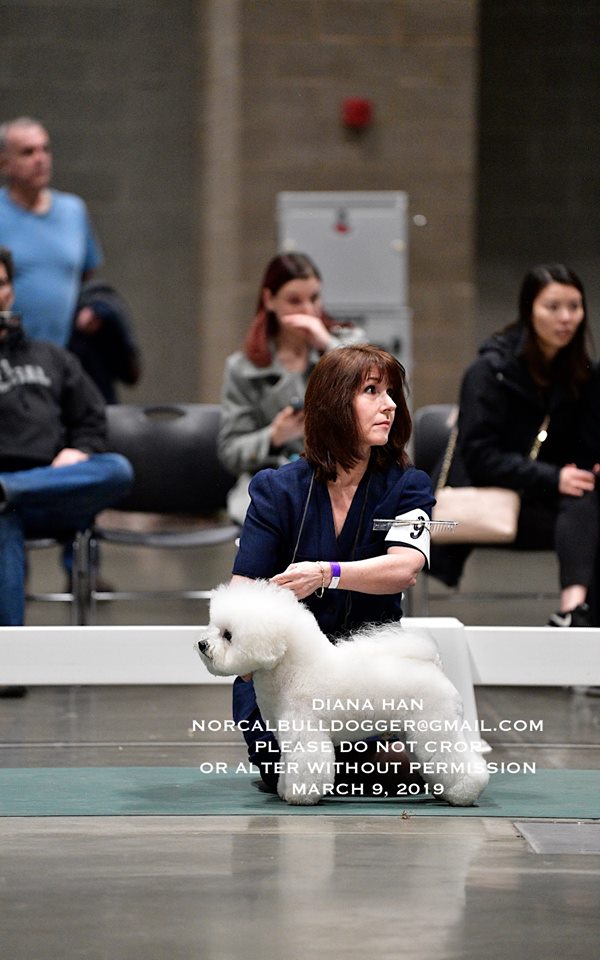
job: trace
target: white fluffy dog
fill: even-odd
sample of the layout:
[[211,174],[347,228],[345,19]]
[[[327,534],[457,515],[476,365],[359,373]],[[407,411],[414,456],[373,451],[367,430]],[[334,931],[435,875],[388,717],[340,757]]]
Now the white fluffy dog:
[[[216,676],[253,675],[258,705],[269,730],[273,730],[282,752],[278,788],[279,797],[292,804],[313,804],[333,791],[335,768],[334,746],[385,734],[404,741],[412,770],[420,772],[429,793],[456,805],[473,805],[490,777],[481,754],[465,739],[461,697],[442,671],[436,644],[425,634],[391,623],[367,627],[334,646],[323,634],[311,612],[289,592],[264,580],[219,586],[210,603],[210,623],[195,646],[208,670]],[[376,763],[399,757],[380,743]],[[477,741],[476,730],[469,735]]]

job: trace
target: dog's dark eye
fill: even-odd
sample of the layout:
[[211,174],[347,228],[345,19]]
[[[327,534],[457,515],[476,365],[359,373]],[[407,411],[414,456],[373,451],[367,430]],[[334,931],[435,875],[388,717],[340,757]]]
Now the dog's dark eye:
[[222,635],[224,640],[228,642],[231,642],[232,636],[230,631],[229,630],[225,630]]

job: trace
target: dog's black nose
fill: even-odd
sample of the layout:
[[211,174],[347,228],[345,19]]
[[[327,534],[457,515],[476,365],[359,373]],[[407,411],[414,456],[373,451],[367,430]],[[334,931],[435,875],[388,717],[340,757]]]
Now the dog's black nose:
[[202,640],[198,641],[197,645],[198,649],[203,654],[206,650],[208,645],[206,641]]

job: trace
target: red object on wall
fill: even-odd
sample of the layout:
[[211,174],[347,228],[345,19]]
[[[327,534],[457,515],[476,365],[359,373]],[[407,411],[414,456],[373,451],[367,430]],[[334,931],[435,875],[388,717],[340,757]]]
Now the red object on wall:
[[373,106],[371,101],[367,98],[355,97],[349,97],[342,100],[342,122],[347,127],[356,130],[362,130],[367,128],[371,125],[373,117]]

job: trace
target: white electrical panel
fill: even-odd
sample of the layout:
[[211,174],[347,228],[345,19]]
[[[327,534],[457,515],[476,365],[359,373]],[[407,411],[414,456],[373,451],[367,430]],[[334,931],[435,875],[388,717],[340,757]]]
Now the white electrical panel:
[[408,258],[407,193],[395,191],[367,191],[363,192],[282,192],[277,197],[278,244],[280,250],[306,253],[313,259],[323,277],[323,298],[327,310],[336,318],[350,320],[364,327],[370,339],[397,355],[407,369],[411,368],[411,317],[408,305]]

